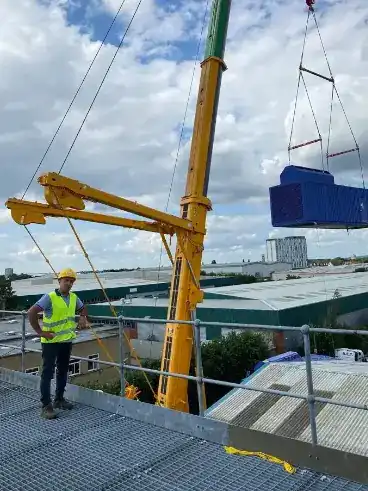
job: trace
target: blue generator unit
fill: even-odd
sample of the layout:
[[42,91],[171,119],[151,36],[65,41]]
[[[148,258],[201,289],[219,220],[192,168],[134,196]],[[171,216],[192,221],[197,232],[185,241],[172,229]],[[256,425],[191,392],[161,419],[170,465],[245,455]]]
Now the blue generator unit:
[[335,184],[333,175],[326,171],[292,165],[288,165],[282,172],[280,176],[280,185],[269,188],[272,225],[276,227],[338,229],[352,229],[368,227],[368,191],[362,188],[349,187]]

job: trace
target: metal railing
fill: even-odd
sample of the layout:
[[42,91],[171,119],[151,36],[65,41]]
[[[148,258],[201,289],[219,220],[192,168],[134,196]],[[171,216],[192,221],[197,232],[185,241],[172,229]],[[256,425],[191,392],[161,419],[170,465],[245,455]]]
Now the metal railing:
[[[120,316],[116,318],[109,316],[88,316],[92,320],[114,320],[119,329],[119,349],[120,359],[118,363],[98,359],[99,364],[120,368],[121,395],[124,396],[125,378],[125,370],[142,371],[151,374],[176,377],[196,382],[197,388],[199,411],[200,416],[204,417],[204,384],[212,384],[226,387],[246,390],[305,400],[308,405],[311,430],[311,439],[313,446],[318,443],[317,433],[315,403],[317,402],[356,409],[368,410],[368,405],[335,400],[316,396],[314,391],[310,339],[310,332],[341,335],[345,334],[352,335],[356,334],[368,336],[368,330],[337,329],[319,328],[310,328],[307,324],[300,327],[248,324],[199,321],[194,312],[193,320],[186,321],[141,318]],[[299,332],[303,335],[304,350],[306,369],[307,395],[273,389],[255,387],[244,384],[222,381],[204,377],[201,353],[201,343],[200,330],[204,327],[218,327],[236,330]],[[138,322],[153,324],[166,324],[171,323],[193,325],[196,365],[196,376],[187,375],[142,367],[125,363],[123,359],[123,330],[125,321]],[[21,346],[17,346],[0,343],[0,347],[5,347],[11,349],[19,349],[21,353],[21,371],[25,372],[25,352],[32,352],[41,353],[40,349],[26,347],[26,324],[27,312],[0,310],[0,313],[22,316]],[[91,359],[73,355],[70,360],[74,359],[91,362]]]

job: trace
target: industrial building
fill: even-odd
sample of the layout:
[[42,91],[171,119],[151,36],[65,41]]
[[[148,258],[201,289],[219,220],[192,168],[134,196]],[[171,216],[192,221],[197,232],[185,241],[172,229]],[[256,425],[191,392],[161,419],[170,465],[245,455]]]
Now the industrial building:
[[11,277],[14,273],[13,268],[6,268],[4,274],[5,278],[7,279]]
[[[110,300],[119,300],[134,297],[149,297],[168,296],[170,288],[170,277],[163,279],[160,272],[159,279],[157,269],[151,279],[147,279],[127,277],[127,272],[103,273],[98,275]],[[32,305],[44,294],[56,288],[58,284],[52,275],[46,275],[40,277],[14,281],[12,283],[12,287],[18,299],[18,309],[27,309]],[[78,279],[74,287],[74,292],[87,304],[93,304],[105,302],[106,298],[93,274],[87,273],[78,275]],[[200,282],[202,288],[231,285],[242,283],[243,279],[234,274],[234,276],[226,277],[205,276],[201,277]],[[262,269],[262,263],[258,263],[259,265],[260,276],[267,275],[270,277],[273,271],[284,271],[290,268],[288,264],[275,264],[272,268]],[[145,272],[143,276],[148,276]]]
[[267,261],[274,262],[286,262],[291,263],[293,269],[300,268],[308,268],[308,261],[307,244],[305,236],[289,236],[284,238],[270,239],[266,240],[266,253]]
[[[203,303],[198,305],[197,312],[198,318],[208,321],[235,322],[242,322],[258,324],[299,326],[306,323],[317,324],[325,320],[327,314],[334,314],[340,322],[350,325],[364,325],[368,320],[368,275],[364,273],[354,273],[325,277],[316,277],[297,279],[225,286],[204,289],[205,298]],[[147,317],[165,319],[169,300],[166,296],[159,298],[133,298],[128,303],[114,302],[115,307],[126,316],[143,318]],[[89,311],[94,315],[108,315],[109,306],[105,303],[89,306]]]
[[216,263],[202,266],[202,272],[206,274],[224,274],[222,273],[233,274],[251,275],[259,278],[269,278],[276,272],[284,272],[290,270],[292,267],[292,263],[287,261],[275,261],[271,262],[260,261],[256,262],[225,263]]
[[272,280],[283,280],[290,276],[301,278],[305,278],[317,276],[322,277],[322,276],[341,275],[346,274],[350,275],[356,272],[364,272],[364,270],[368,270],[368,263],[348,264],[339,266],[335,266],[331,264],[331,263],[325,266],[314,266],[304,269],[297,269],[290,271],[276,271],[272,273]]
[[[322,276],[316,275],[308,278],[262,282],[250,284],[239,284],[238,276],[228,277],[210,277],[201,279],[201,285],[205,292],[204,302],[198,305],[197,316],[203,321],[218,321],[228,323],[244,323],[272,325],[300,326],[304,324],[323,325],[327,319],[335,319],[344,325],[360,327],[368,324],[368,275],[364,273],[342,273],[339,268],[340,274]],[[124,316],[142,319],[138,322],[131,322],[129,326],[137,351],[142,358],[160,358],[164,336],[164,324],[153,326],[144,322],[145,318],[166,319],[170,282],[129,279],[116,279],[116,273],[110,273],[110,278],[102,278],[104,285],[117,313]],[[84,278],[79,279],[75,290],[82,299],[89,304],[88,311],[91,316],[111,316],[111,310],[96,282],[88,275]],[[25,307],[31,306],[45,291],[51,290],[57,285],[43,280],[43,284],[29,280],[15,281],[13,285]],[[202,328],[202,340],[216,339],[227,331],[211,326]],[[300,335],[287,332],[285,336],[285,349],[296,350],[301,342]],[[117,335],[116,327],[110,326],[111,330]]]
[[[316,277],[291,280],[263,282],[259,283],[234,285],[211,288],[206,288],[204,302],[197,307],[197,317],[203,321],[231,323],[245,323],[263,325],[301,326],[305,324],[317,326],[325,325],[326,319],[334,319],[347,326],[361,327],[368,324],[368,275],[364,273],[354,273],[325,277]],[[144,318],[166,319],[169,298],[163,296],[159,298],[132,298],[128,303],[114,302],[114,306],[121,316],[141,318],[142,322],[137,322],[137,336],[141,341],[150,341],[150,353],[160,356],[164,337],[164,326],[144,323]],[[285,349],[296,350],[302,342],[299,333],[285,332]],[[219,327],[203,327],[201,340],[213,340],[227,332]],[[110,309],[107,303],[87,307],[92,315],[109,315]]]
[[[135,308],[137,302],[141,302],[142,309],[135,316],[142,318],[142,322],[125,321],[125,329],[139,358],[157,359],[161,357],[164,329],[163,325],[153,326],[144,322],[144,306],[148,305],[150,310],[152,306],[161,319],[166,317],[170,282],[126,277],[118,273],[101,273],[101,279],[108,296],[119,315],[132,315],[131,307]],[[89,316],[111,316],[111,320],[98,320],[92,325],[95,331],[103,340],[113,360],[118,362],[118,330],[117,325],[102,291],[91,274],[80,274],[74,290],[82,300],[88,304]],[[79,332],[72,354],[77,358],[70,366],[70,377],[78,383],[93,380],[97,378],[102,381],[118,377],[115,370],[100,364],[98,370],[96,363],[79,360],[77,356],[96,360],[109,358],[97,341],[92,331]],[[19,369],[21,365],[21,316],[8,316],[2,318],[0,324],[0,344],[6,344],[9,348],[0,347],[0,365],[12,369]],[[57,281],[49,274],[41,277],[14,281],[12,286],[16,293],[20,309],[27,309],[32,305],[45,293],[57,288]],[[203,289],[219,286],[238,284],[242,279],[234,275],[233,277],[205,277],[200,281]],[[39,353],[28,353],[25,357],[25,367],[28,372],[37,374],[41,365],[41,357]],[[42,349],[39,340],[35,335],[27,320],[27,348]],[[203,339],[211,339],[218,336],[222,333],[218,329],[207,334],[203,331]],[[217,301],[212,301],[211,307],[216,308]],[[126,348],[126,356],[129,357],[129,350]],[[130,361],[134,364],[134,358]]]
[[[309,420],[308,404],[305,400],[269,393],[263,393],[240,389],[234,389],[206,411],[206,416],[233,425],[307,442],[311,442],[311,431]],[[368,433],[368,411],[316,402],[315,409],[319,440],[319,445],[368,457],[367,441]],[[368,363],[346,363],[339,361],[313,362],[313,383],[315,396],[364,405],[368,405]],[[290,362],[286,363],[271,363],[264,366],[242,381],[245,386],[271,389],[305,395],[308,391],[305,366],[305,362]]]
[[[116,300],[132,296],[157,296],[163,294],[167,294],[170,284],[166,281],[157,281],[129,278],[122,278],[118,276],[108,277],[101,275],[100,279],[110,300]],[[55,289],[58,285],[57,281],[51,276],[13,281],[12,287],[17,297],[20,308],[28,308],[36,302],[42,295]],[[74,291],[85,303],[89,304],[98,303],[106,300],[103,292],[95,278],[91,274],[86,277],[79,277],[74,287]]]
[[364,273],[352,273],[350,274],[340,274],[328,276],[316,276],[308,278],[295,279],[273,282],[275,281],[246,285],[240,285],[211,289],[206,292],[208,296],[213,294],[217,297],[258,301],[268,306],[270,312],[273,312],[274,325],[293,325],[298,326],[304,324],[318,325],[324,322],[326,318],[333,316],[339,322],[348,326],[362,326],[368,324],[368,275]]

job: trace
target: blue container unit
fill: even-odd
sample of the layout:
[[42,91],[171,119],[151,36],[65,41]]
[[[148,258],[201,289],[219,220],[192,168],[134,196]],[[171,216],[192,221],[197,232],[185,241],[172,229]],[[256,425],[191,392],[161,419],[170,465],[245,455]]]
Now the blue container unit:
[[275,227],[341,229],[368,228],[368,191],[362,188],[357,188],[334,184],[334,176],[326,171],[292,165],[288,165],[282,172],[280,176],[280,185],[269,188],[272,224]]
[[291,351],[276,355],[265,360],[257,362],[254,368],[254,371],[258,370],[258,369],[267,364],[272,363],[281,362],[302,361],[302,357],[296,352]]
[[[300,356],[297,352],[289,351],[269,358],[265,360],[257,362],[253,370],[256,371],[262,367],[270,363],[274,363],[297,362],[305,361],[305,357]],[[312,353],[311,356],[311,361],[326,361],[331,360],[334,358],[326,355],[316,354]]]

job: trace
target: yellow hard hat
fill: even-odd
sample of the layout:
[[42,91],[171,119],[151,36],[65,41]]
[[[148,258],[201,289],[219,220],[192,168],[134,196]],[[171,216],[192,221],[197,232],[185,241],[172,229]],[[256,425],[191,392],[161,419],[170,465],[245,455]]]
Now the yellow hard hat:
[[65,268],[67,269],[63,269],[58,275],[58,279],[65,278],[71,278],[75,280],[76,280],[77,276],[75,271],[70,268]]

